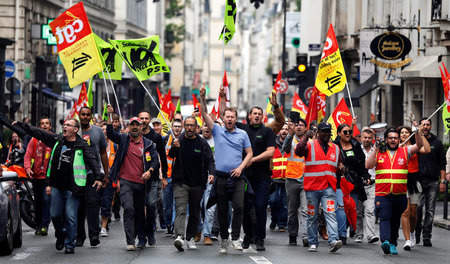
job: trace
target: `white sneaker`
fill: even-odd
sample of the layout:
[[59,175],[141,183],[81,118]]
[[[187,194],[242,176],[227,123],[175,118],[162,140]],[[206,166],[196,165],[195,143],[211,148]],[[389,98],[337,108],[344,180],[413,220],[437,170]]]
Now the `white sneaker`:
[[317,246],[313,244],[311,244],[308,251],[311,252],[317,252]]
[[194,238],[192,238],[188,241],[187,242],[187,248],[190,249],[197,249]]
[[362,243],[363,239],[363,236],[359,235],[357,235],[355,239],[355,243]]
[[135,245],[127,245],[126,247],[126,251],[135,251]]
[[231,242],[231,246],[230,244],[231,248],[232,248],[236,250],[243,250],[243,248],[240,241],[238,240],[232,240]]
[[410,233],[410,237],[411,245],[412,249],[415,245],[416,243],[415,233]]
[[181,236],[179,236],[175,239],[174,244],[174,245],[177,249],[177,250],[181,252],[184,251],[184,241]]
[[108,235],[108,233],[106,229],[105,228],[101,228],[100,235],[102,237],[107,237]]
[[404,250],[407,251],[411,251],[412,247],[412,243],[411,240],[406,240],[405,245],[403,247]]
[[228,239],[222,239],[220,247],[220,254],[227,254],[228,244]]

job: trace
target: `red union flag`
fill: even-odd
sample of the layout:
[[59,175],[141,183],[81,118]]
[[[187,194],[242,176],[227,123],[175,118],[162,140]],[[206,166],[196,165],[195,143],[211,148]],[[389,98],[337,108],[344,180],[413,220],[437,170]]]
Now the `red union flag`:
[[308,110],[306,106],[297,93],[295,93],[293,99],[292,111],[299,112],[301,117],[301,118],[305,119],[307,114]]
[[442,71],[441,67],[439,67],[441,75],[443,86],[447,110],[448,111],[450,112],[450,85],[449,80],[450,82],[450,76],[443,62],[442,64],[445,71],[445,76],[444,73]]
[[[332,139],[336,138],[337,134],[337,127],[342,124],[346,124],[352,127],[352,122],[353,118],[347,105],[343,97],[334,110],[327,122],[331,124],[332,128]],[[360,134],[359,129],[355,126],[353,128],[354,130],[353,134],[354,136]]]
[[83,82],[102,70],[102,64],[87,16],[86,15],[82,1],[67,10],[50,23],[53,34],[56,38],[59,57],[66,71],[70,87],[73,87]]
[[220,104],[221,98],[219,94],[215,102],[214,106],[211,111],[211,114],[215,115],[216,119],[220,118]]
[[277,76],[277,79],[276,80],[272,91],[274,91],[278,92],[279,90],[282,73],[281,70],[280,70]]

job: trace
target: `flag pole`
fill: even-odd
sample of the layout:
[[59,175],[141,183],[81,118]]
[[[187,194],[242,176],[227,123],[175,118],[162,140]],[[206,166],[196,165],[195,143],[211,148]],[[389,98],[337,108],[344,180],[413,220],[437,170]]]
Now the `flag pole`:
[[[110,103],[110,99],[109,95],[106,81],[104,71],[102,74],[103,78],[106,91],[107,100],[109,105],[112,103]],[[110,115],[110,118],[112,122],[112,113],[108,114]]]
[[[446,103],[445,101],[441,106],[440,104],[440,107],[433,112],[425,121],[426,122],[430,120],[441,108],[443,108]],[[413,133],[403,142],[407,142],[415,133]]]
[[222,76],[223,78],[225,67],[225,57],[224,53],[225,43],[225,38],[226,26],[225,24],[223,29],[223,33],[222,37],[223,35],[222,51]]
[[346,91],[347,89],[350,104],[353,118],[355,118],[354,108],[353,107],[351,95],[349,89],[347,81],[346,84]]
[[119,115],[121,120],[122,126],[125,129],[126,128],[124,124],[124,120],[121,114],[120,106],[119,103],[114,87],[108,68],[106,66],[105,70],[106,69],[108,75],[109,81],[110,79],[111,88],[113,92],[114,97],[115,97],[118,109]]
[[153,103],[154,103],[158,110],[161,115],[168,126],[170,131],[171,132],[172,132],[172,128],[170,124],[163,114],[160,108],[156,103],[153,98],[151,94],[147,88],[143,83],[142,81],[137,78],[140,83],[151,99]]

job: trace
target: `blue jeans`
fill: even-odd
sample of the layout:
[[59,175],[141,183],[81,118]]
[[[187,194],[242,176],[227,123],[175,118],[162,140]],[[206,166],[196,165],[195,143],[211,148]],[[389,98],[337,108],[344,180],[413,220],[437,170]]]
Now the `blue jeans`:
[[[423,232],[423,240],[430,240],[432,235],[432,230],[435,211],[435,207],[439,188],[439,184],[437,181],[427,182],[421,182],[422,188],[422,195],[419,204],[417,215],[416,233],[420,236],[421,232]],[[423,210],[425,206],[425,214],[423,218],[423,211]],[[424,220],[422,224],[422,219]]]
[[375,196],[375,206],[376,214],[379,218],[380,224],[379,223],[380,231],[380,238],[381,242],[388,241],[396,246],[397,246],[397,240],[399,236],[398,232],[399,232],[401,217],[407,206],[407,200],[406,195],[390,195],[386,196]]
[[42,228],[48,228],[50,221],[50,214],[51,196],[46,194],[46,188],[45,179],[33,179],[33,189],[35,201],[35,212],[36,230],[40,230]]
[[269,203],[271,210],[271,219],[273,224],[278,225],[279,229],[281,227],[286,228],[287,224],[287,209],[286,194],[286,190],[285,183],[271,183],[274,184],[275,189],[270,195],[269,199]]
[[80,202],[80,198],[72,195],[72,191],[62,191],[57,188],[53,187],[52,190],[52,200],[51,204],[50,213],[53,223],[55,230],[55,234],[56,238],[65,238],[65,249],[75,248],[74,241],[76,236],[77,230],[77,215],[78,209]]
[[212,228],[213,226],[216,207],[216,205],[211,206],[209,209],[206,208],[213,184],[211,184],[207,183],[206,186],[201,203],[201,209],[204,213],[204,220],[200,217],[199,225],[198,230],[200,233],[202,229],[204,237],[212,237]]
[[173,187],[172,178],[168,178],[167,181],[168,183],[166,187],[162,192],[162,199],[163,209],[164,219],[167,226],[171,225],[172,226],[173,226],[174,220],[174,204],[173,191]]
[[332,188],[328,187],[327,189],[316,191],[306,191],[307,206],[308,210],[307,228],[308,236],[308,240],[311,245],[318,245],[318,225],[317,221],[319,209],[319,204],[322,204],[323,212],[327,224],[327,228],[329,235],[328,243],[330,244],[333,242],[338,240],[338,230],[335,210],[336,194]]
[[252,187],[255,195],[251,195],[246,192],[245,191],[244,202],[243,223],[242,224],[245,235],[249,238],[252,238],[256,241],[262,241],[265,239],[266,235],[267,209],[269,196],[268,194],[269,188],[269,181],[263,180],[258,181],[249,181]]
[[100,215],[104,217],[110,217],[111,215],[112,200],[113,200],[116,189],[112,187],[112,181],[110,181],[106,187],[99,190],[100,200],[100,206],[101,212],[100,210]]
[[336,205],[335,203],[336,216],[338,227],[338,233],[339,237],[346,237],[347,235],[347,223],[346,225],[347,220],[345,211],[344,206],[343,197],[343,193],[341,189],[336,189]]

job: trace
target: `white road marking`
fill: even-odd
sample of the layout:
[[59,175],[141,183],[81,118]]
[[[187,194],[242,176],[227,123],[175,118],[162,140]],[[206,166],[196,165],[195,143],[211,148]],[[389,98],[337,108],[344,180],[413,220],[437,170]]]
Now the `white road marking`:
[[27,258],[27,257],[31,255],[31,253],[18,253],[11,258],[13,260],[23,260]]
[[270,261],[263,256],[251,256],[248,258],[252,259],[255,263],[260,264],[273,264]]

